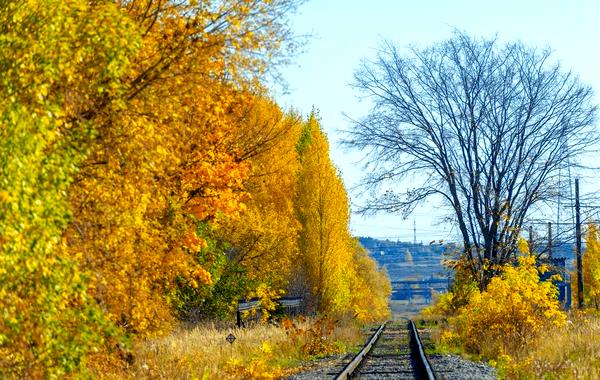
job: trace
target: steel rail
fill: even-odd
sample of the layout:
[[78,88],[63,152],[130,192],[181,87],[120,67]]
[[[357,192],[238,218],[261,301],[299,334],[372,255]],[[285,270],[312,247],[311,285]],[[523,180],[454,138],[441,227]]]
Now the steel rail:
[[352,361],[346,365],[342,371],[337,375],[336,380],[345,380],[350,378],[354,372],[360,365],[366,357],[384,329],[387,322],[384,322],[372,336],[367,343],[359,353],[355,355]]
[[435,374],[432,369],[419,336],[417,329],[413,321],[409,319],[409,330],[411,347],[413,351],[418,373],[419,373],[419,378],[430,380],[436,380]]

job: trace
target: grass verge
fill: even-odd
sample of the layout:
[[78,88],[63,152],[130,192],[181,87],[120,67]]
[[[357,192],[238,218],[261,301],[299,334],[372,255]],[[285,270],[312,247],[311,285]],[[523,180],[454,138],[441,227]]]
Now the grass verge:
[[504,363],[504,371],[507,378],[530,379],[600,379],[600,328],[600,315],[591,313],[572,312],[566,327],[549,329],[532,345],[528,347],[529,354],[527,358],[517,363]]
[[[179,328],[169,336],[138,342],[134,347],[134,359],[133,364],[119,372],[106,372],[98,375],[102,378],[169,379],[238,379],[242,378],[263,379],[271,379],[283,377],[296,371],[307,361],[332,354],[348,352],[365,342],[359,325],[352,321],[334,321],[319,319],[296,322],[284,321],[278,326],[272,325],[257,325],[243,329],[222,327],[214,324],[205,324],[190,328]],[[236,338],[232,345],[225,338],[231,332]]]
[[[600,379],[600,324],[600,314],[589,312],[576,312],[569,313],[569,318],[565,327],[557,327],[549,326],[536,339],[532,339],[516,353],[504,355],[488,362],[498,369],[499,378],[504,379]],[[482,360],[479,356],[467,353],[462,347],[445,344],[441,338],[444,331],[440,326],[429,325],[431,332],[431,338],[436,348],[430,348],[427,354],[457,354],[469,360]]]

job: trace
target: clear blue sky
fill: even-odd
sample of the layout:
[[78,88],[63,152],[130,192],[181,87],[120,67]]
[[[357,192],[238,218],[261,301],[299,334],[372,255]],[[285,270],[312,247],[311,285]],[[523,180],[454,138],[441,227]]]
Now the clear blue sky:
[[[303,5],[292,20],[296,34],[313,34],[305,53],[297,57],[294,63],[283,69],[283,75],[289,85],[289,94],[276,96],[281,106],[308,114],[313,106],[319,109],[323,126],[330,140],[332,159],[340,169],[347,187],[355,186],[363,175],[358,155],[345,153],[337,144],[341,130],[347,129],[349,124],[343,113],[357,118],[368,111],[368,104],[358,101],[356,92],[348,86],[361,59],[371,58],[383,39],[390,40],[401,46],[412,45],[425,46],[450,37],[454,27],[477,37],[490,37],[497,35],[502,40],[519,40],[530,46],[553,48],[556,59],[566,68],[578,73],[583,81],[591,85],[600,94],[600,1],[535,1],[525,0],[515,1],[369,0],[312,0]],[[351,226],[354,235],[413,240],[413,217],[405,221],[398,215],[384,215],[365,218],[353,214]],[[435,204],[430,204],[416,210],[417,240],[427,242],[433,239],[456,240],[456,235],[439,219],[444,215]],[[350,195],[354,201],[358,197],[351,190]],[[582,188],[587,185],[582,178]]]

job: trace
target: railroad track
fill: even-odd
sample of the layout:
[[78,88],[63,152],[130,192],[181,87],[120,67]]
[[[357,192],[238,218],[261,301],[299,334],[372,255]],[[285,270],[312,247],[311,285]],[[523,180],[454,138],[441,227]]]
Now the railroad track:
[[345,380],[350,378],[363,379],[436,379],[426,356],[416,328],[413,322],[409,320],[408,322],[400,321],[383,323],[376,331],[362,349],[344,368],[335,379]]

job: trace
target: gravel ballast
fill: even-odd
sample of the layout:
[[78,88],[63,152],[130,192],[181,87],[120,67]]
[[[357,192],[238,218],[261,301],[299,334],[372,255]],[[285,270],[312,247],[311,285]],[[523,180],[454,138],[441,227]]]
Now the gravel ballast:
[[[428,354],[429,361],[436,376],[439,380],[473,379],[486,380],[498,379],[496,369],[485,363],[471,361],[452,354],[433,354]],[[329,357],[308,363],[303,367],[302,371],[287,378],[291,380],[334,379],[346,364],[352,360],[353,355],[348,354]],[[430,329],[422,329],[420,333],[423,344],[427,347],[432,348],[432,344],[429,339],[430,333]],[[398,378],[407,378],[413,376],[406,373],[398,373]],[[396,378],[393,373],[385,377],[388,378]]]

